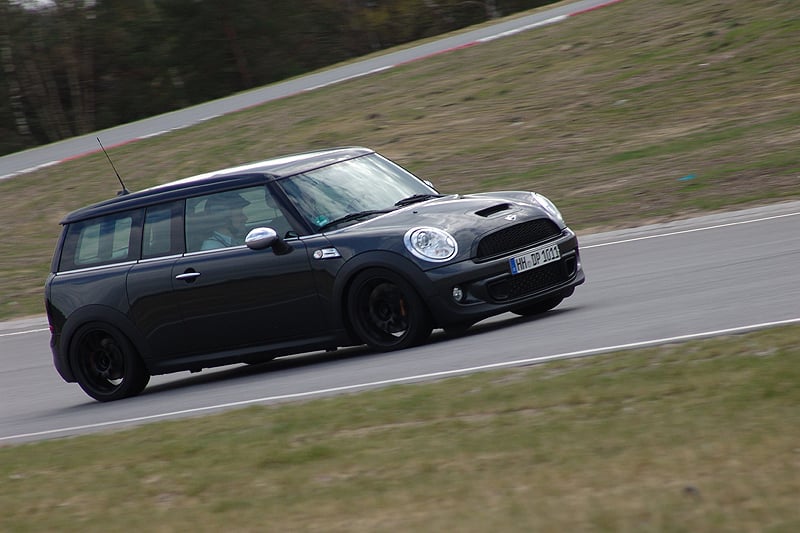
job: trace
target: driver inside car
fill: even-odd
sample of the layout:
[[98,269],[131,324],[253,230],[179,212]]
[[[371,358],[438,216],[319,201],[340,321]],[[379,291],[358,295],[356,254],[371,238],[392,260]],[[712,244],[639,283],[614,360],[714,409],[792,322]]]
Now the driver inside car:
[[209,237],[204,240],[201,246],[201,250],[209,250],[240,245],[244,244],[247,218],[242,209],[251,204],[237,193],[222,193],[210,197],[206,202],[204,209],[204,216],[209,223],[210,227],[214,228]]

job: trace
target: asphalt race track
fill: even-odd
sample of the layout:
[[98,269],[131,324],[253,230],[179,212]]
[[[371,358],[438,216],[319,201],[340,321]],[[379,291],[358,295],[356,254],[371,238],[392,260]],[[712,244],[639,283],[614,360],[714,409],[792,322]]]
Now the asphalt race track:
[[102,405],[85,396],[77,385],[62,382],[51,365],[46,321],[37,319],[0,323],[0,445],[126,427],[162,419],[201,415],[242,406],[309,398],[400,383],[409,383],[488,369],[541,363],[554,358],[588,356],[615,350],[746,331],[783,324],[800,323],[800,268],[800,201],[609,233],[580,236],[587,282],[557,309],[537,318],[522,318],[507,314],[477,324],[463,336],[449,338],[438,330],[427,345],[400,352],[374,354],[360,348],[295,356],[256,366],[232,366],[196,374],[183,373],[154,377],[142,396]]

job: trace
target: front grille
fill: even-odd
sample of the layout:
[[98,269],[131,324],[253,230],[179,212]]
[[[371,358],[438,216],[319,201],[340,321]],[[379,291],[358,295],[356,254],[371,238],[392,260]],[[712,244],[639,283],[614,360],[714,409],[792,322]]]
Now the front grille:
[[476,254],[478,260],[507,253],[512,251],[530,246],[560,234],[558,226],[549,219],[542,218],[521,223],[495,232],[484,237],[479,243]]
[[515,275],[511,275],[493,283],[488,286],[489,295],[496,301],[502,301],[511,300],[531,294],[565,282],[575,275],[576,267],[576,260],[573,255],[564,259]]

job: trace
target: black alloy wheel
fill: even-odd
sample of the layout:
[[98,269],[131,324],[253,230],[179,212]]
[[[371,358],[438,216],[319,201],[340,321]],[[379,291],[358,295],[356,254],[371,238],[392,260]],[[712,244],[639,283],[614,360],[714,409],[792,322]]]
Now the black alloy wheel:
[[70,352],[70,361],[77,381],[86,394],[101,402],[112,401],[139,394],[146,387],[150,377],[142,361],[128,339],[115,328],[106,324],[95,322],[82,326],[73,337]]
[[359,339],[373,349],[380,351],[399,350],[419,344],[428,338],[432,330],[432,324],[428,309],[414,289],[403,277],[387,269],[376,268],[367,270],[356,276],[350,288],[347,307],[349,321]]

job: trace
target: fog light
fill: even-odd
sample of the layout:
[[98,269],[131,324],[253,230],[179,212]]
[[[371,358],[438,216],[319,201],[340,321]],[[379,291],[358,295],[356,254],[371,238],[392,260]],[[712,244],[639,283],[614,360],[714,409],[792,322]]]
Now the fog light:
[[463,300],[464,294],[461,288],[457,286],[454,286],[452,290],[452,296],[455,301],[460,302]]

